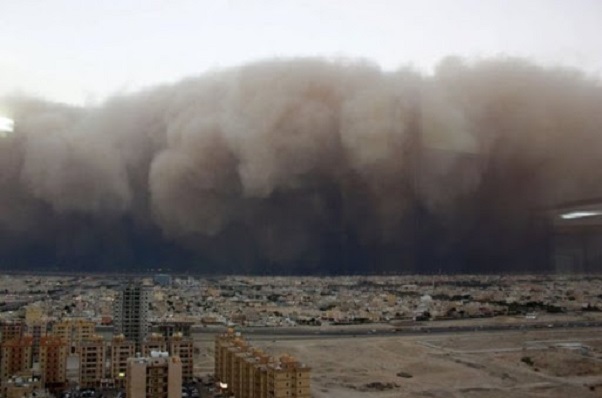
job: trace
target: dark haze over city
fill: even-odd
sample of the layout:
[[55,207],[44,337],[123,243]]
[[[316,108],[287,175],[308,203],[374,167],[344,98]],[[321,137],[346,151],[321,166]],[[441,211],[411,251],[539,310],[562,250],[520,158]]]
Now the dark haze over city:
[[548,271],[549,228],[544,211],[557,203],[602,196],[599,182],[602,175],[602,85],[576,70],[544,68],[523,59],[486,59],[474,63],[448,57],[428,76],[410,69],[387,73],[366,62],[311,59],[269,60],[215,72],[128,95],[113,97],[100,106],[72,107],[29,97],[13,96],[2,100],[12,111],[16,131],[0,139],[0,265],[5,269],[29,269],[126,272],[159,268],[202,273],[317,274],[379,273]]

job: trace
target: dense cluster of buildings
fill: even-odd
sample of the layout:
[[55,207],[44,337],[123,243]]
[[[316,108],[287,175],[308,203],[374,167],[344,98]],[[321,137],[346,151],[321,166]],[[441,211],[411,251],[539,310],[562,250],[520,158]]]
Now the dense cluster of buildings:
[[[484,317],[510,314],[517,305],[532,303],[555,307],[564,313],[580,312],[585,308],[592,310],[602,310],[602,298],[597,292],[602,291],[602,278],[596,275],[590,277],[563,275],[515,275],[499,276],[467,275],[403,276],[294,277],[249,277],[237,276],[218,278],[173,278],[158,274],[154,285],[143,288],[141,299],[147,299],[151,310],[147,323],[129,325],[142,337],[151,331],[140,329],[141,325],[175,321],[210,325],[264,327],[329,324],[370,323],[386,323],[398,320],[413,320],[428,312],[430,319],[444,319],[452,317]],[[121,282],[113,278],[88,276],[80,278],[0,277],[0,291],[6,289],[5,304],[18,311],[34,312],[41,309],[49,320],[58,320],[68,317],[78,317],[121,328],[121,314],[127,318],[127,312],[115,311],[121,289]],[[140,340],[128,331],[123,331],[134,340]]]
[[270,357],[260,350],[251,346],[239,333],[235,333],[233,329],[229,329],[226,333],[217,335],[215,339],[215,362],[214,375],[220,386],[224,391],[238,398],[307,398],[311,397],[310,388],[310,368],[288,355],[284,355],[279,358]]
[[[177,397],[181,392],[182,383],[193,380],[193,362],[194,346],[190,334],[190,324],[168,323],[157,325],[158,333],[149,333],[149,287],[139,284],[130,284],[120,290],[114,302],[115,333],[109,340],[97,333],[97,323],[90,319],[70,317],[64,317],[59,320],[50,321],[38,306],[26,307],[24,319],[3,320],[0,324],[0,394],[5,397],[43,396],[49,393],[55,393],[74,388],[115,388],[129,390],[128,397]],[[166,368],[168,379],[158,370]]]
[[[128,389],[128,367],[132,359],[140,366],[166,366],[178,374],[184,384],[193,379],[195,350],[191,332],[197,328],[211,330],[234,326],[257,327],[283,327],[385,323],[395,325],[396,321],[431,320],[529,314],[539,311],[560,312],[580,317],[591,317],[602,313],[602,276],[540,275],[422,275],[319,277],[256,277],[236,276],[207,278],[159,276],[134,283],[104,276],[60,277],[0,276],[0,393],[4,396],[23,396],[36,390],[38,395],[71,387],[111,387]],[[230,388],[251,389],[251,381],[242,377],[253,377],[252,385],[266,386],[272,370],[292,369],[300,365],[290,357],[270,358],[250,346],[239,336],[225,334],[216,345],[216,376]],[[225,358],[239,358],[239,371],[223,367]],[[261,395],[270,388],[258,387]]]
[[170,289],[161,289],[159,295],[165,299],[156,305],[161,307],[162,312],[174,317],[189,316],[205,324],[240,325],[252,327],[285,327],[301,325],[379,323],[421,319],[426,313],[430,319],[489,317],[501,315],[514,315],[514,308],[536,303],[544,310],[553,306],[563,313],[581,313],[585,308],[602,310],[602,298],[598,293],[602,288],[602,278],[598,276],[587,277],[564,275],[509,275],[505,276],[487,275],[415,275],[397,276],[299,277],[233,277],[195,280],[193,284],[186,280]]
[[[170,288],[169,281],[162,277],[157,283],[159,290],[146,283],[129,283],[117,289],[111,301],[112,336],[98,334],[108,314],[104,314],[101,320],[86,316],[74,309],[58,318],[52,318],[48,307],[35,303],[25,306],[18,317],[0,322],[0,394],[5,397],[42,396],[72,389],[113,388],[123,390],[128,398],[149,397],[175,398],[182,395],[182,385],[194,379],[194,347],[191,331],[194,321],[173,317],[152,318],[150,308],[159,306],[156,295],[171,302],[171,295],[161,296]],[[215,378],[224,391],[240,398],[268,398],[289,397],[304,398],[310,396],[310,368],[286,354],[276,359],[251,346],[238,334],[230,329],[225,333],[217,336],[215,346]],[[90,310],[89,305],[80,306],[83,311]],[[73,308],[70,303],[63,308]]]

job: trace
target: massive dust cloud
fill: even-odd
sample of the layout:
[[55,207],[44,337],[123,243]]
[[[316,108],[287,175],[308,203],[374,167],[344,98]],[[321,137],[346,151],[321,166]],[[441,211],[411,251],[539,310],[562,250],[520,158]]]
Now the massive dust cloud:
[[549,236],[543,210],[559,202],[602,196],[602,88],[599,82],[573,70],[544,68],[521,59],[493,59],[470,63],[452,58],[442,61],[433,74],[422,74],[408,68],[388,73],[366,62],[311,59],[271,60],[211,73],[129,95],[115,96],[100,106],[72,107],[28,97],[11,97],[1,100],[15,122],[15,133],[0,139],[0,266],[88,271],[132,271],[153,268],[212,273],[252,272],[261,273],[490,272],[545,269]]

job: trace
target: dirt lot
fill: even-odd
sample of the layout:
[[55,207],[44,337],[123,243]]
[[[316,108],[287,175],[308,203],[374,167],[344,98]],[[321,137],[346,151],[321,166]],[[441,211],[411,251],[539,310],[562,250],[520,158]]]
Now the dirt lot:
[[[598,351],[590,347],[602,347],[602,330],[583,329],[579,330],[552,330],[440,335],[349,338],[310,338],[302,340],[259,340],[252,343],[275,355],[291,354],[312,367],[312,395],[317,398],[392,397],[439,397],[443,398],[478,397],[488,398],[503,397],[602,397],[602,361]],[[209,335],[204,335],[198,343],[201,350],[197,363],[199,370],[210,371],[213,363],[213,345]]]

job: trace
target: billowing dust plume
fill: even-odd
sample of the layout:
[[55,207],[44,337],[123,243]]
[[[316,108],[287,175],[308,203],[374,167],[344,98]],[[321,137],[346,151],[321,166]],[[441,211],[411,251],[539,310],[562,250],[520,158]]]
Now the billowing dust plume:
[[314,59],[275,60],[212,73],[130,95],[114,97],[99,107],[75,108],[23,97],[4,98],[3,104],[15,121],[15,133],[0,140],[0,264],[10,266],[109,270],[142,269],[161,266],[202,272],[329,273],[381,272],[488,271],[545,268],[547,235],[541,209],[559,202],[602,195],[602,88],[598,82],[572,70],[546,69],[518,59],[494,59],[468,64],[453,58],[443,61],[432,76],[405,69],[390,74],[363,62],[330,62]]

